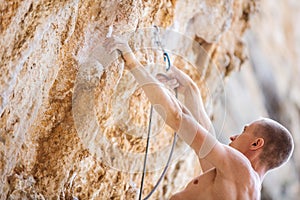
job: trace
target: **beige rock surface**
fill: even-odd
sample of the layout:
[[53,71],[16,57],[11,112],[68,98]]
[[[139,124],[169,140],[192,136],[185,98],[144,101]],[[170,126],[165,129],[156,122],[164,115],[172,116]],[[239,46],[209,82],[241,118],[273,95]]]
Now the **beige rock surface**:
[[[1,1],[0,2],[0,64],[0,188],[1,199],[136,199],[140,190],[141,170],[145,148],[149,108],[149,103],[128,72],[124,71],[122,62],[104,53],[100,44],[108,33],[130,35],[130,43],[139,59],[154,74],[161,70],[163,63],[160,49],[154,46],[151,36],[154,24],[161,27],[161,37],[172,59],[194,78],[201,89],[209,112],[214,119],[217,113],[224,117],[224,112],[214,108],[217,103],[225,99],[223,81],[234,69],[239,69],[246,59],[245,46],[242,39],[250,17],[257,7],[255,1],[248,0],[238,1],[211,1],[157,0],[143,1],[134,0],[116,1],[80,1],[76,0],[64,1]],[[173,193],[183,188],[187,181],[200,171],[193,153],[179,141],[170,167],[164,179],[151,199],[166,199]],[[170,149],[172,138],[171,130],[165,126],[159,116],[154,116],[149,158],[143,196],[149,193],[160,175]],[[206,63],[203,49],[213,58]]]

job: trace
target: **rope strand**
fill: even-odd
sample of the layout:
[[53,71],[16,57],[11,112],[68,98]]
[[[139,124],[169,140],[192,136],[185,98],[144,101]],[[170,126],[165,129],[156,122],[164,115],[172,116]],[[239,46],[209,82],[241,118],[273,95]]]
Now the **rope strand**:
[[148,131],[146,147],[144,160],[143,171],[142,175],[140,191],[139,196],[139,200],[143,199],[142,198],[142,195],[144,180],[145,175],[146,171],[147,158],[150,141],[150,137],[151,131],[152,120],[153,106],[151,105],[149,117]]
[[[143,171],[141,181],[140,191],[139,196],[139,200],[143,199],[142,198],[142,194],[145,176],[146,172],[146,168],[148,152],[150,141],[151,129],[152,121],[153,107],[151,104],[150,112],[148,128],[148,132],[147,139],[145,154],[144,160]],[[162,173],[157,182],[153,188],[150,192],[143,200],[146,200],[150,198],[150,197],[155,191],[161,182],[164,177],[167,170],[170,164],[173,153],[177,139],[177,134],[175,131],[174,134],[173,141],[170,153],[166,164]],[[159,34],[159,28],[156,26],[154,26],[156,30],[155,35],[157,37],[156,44],[160,47],[163,52],[164,61],[166,62],[166,71],[167,71],[171,68],[171,64],[170,59],[168,54],[164,49],[160,41]],[[175,95],[177,99],[178,97],[178,95],[176,87],[175,89]]]

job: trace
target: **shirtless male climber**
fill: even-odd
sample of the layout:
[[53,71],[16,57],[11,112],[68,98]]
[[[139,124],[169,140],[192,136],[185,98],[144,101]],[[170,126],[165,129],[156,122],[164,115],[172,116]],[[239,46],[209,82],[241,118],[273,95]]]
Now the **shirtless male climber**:
[[[155,107],[158,113],[163,116],[167,124],[177,132],[180,138],[184,140],[195,152],[198,155],[203,174],[195,178],[186,186],[184,190],[172,196],[170,200],[259,200],[262,182],[266,173],[270,170],[280,166],[290,158],[294,147],[292,137],[288,130],[277,122],[267,118],[262,118],[253,122],[245,127],[241,134],[230,137],[232,142],[227,146],[217,141],[213,135],[214,131],[212,124],[205,111],[199,90],[191,78],[178,69],[172,66],[167,76],[157,75],[157,79],[148,73],[137,59],[131,50],[127,42],[120,38],[114,36],[105,40],[104,45],[109,53],[118,50],[124,60],[126,69],[130,70],[136,80],[142,88],[152,105],[160,105]],[[161,83],[162,82],[179,90],[185,97],[184,104],[175,98]]]

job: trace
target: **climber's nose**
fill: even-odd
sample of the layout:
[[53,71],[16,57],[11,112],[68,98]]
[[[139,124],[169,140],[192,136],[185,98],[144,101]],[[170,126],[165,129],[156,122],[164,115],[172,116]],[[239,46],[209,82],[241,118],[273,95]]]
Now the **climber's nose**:
[[233,143],[234,139],[235,141],[238,136],[239,135],[233,135],[235,136],[231,136],[230,139]]

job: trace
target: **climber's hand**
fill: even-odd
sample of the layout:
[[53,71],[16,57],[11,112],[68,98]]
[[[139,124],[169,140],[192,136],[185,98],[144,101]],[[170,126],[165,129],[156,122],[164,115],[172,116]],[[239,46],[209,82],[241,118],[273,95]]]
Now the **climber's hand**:
[[103,44],[106,50],[111,54],[115,51],[118,51],[121,55],[125,62],[131,62],[135,58],[133,53],[132,52],[131,48],[129,47],[128,42],[124,39],[120,37],[114,36],[113,36],[109,38],[106,38]]
[[171,88],[172,89],[178,88],[177,89],[177,91],[182,94],[184,94],[187,89],[193,84],[193,80],[187,75],[183,72],[174,66],[171,66],[170,70],[165,74],[160,73],[156,75],[156,78],[161,82],[165,84]]

